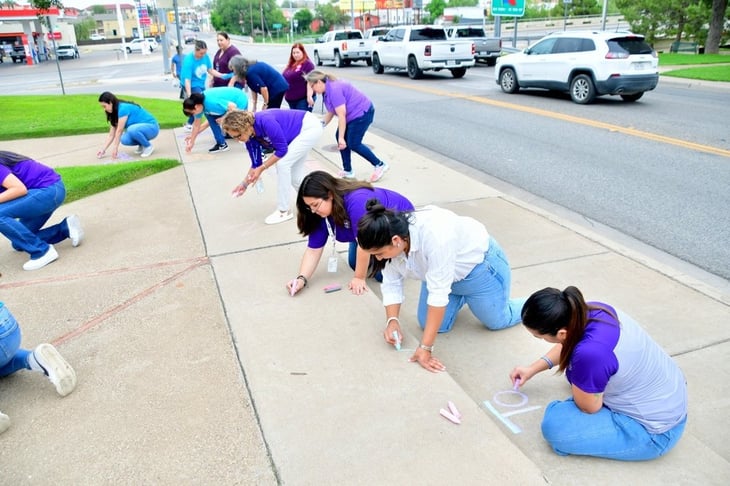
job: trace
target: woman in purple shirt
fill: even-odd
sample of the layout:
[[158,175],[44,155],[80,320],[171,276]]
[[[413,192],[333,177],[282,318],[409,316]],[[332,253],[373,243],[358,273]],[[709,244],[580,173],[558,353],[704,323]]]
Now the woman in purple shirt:
[[52,244],[70,238],[74,247],[80,244],[84,235],[78,217],[73,214],[57,224],[41,229],[48,220],[65,199],[66,191],[60,175],[51,168],[23,155],[6,151],[0,151],[0,232],[9,239],[14,250],[27,252],[31,258],[22,266],[26,270],[37,270],[56,260],[59,256]]
[[528,298],[522,309],[523,324],[532,335],[555,345],[548,352],[528,366],[516,366],[509,375],[515,386],[522,386],[536,374],[557,365],[559,372],[564,372],[571,387],[571,397],[564,401],[553,401],[546,408],[542,424],[543,436],[558,455],[582,455],[629,461],[650,460],[666,454],[679,440],[684,430],[687,417],[687,385],[681,370],[668,354],[630,317],[603,303],[585,301],[581,292],[571,285],[562,291],[554,288],[544,288]]
[[[257,182],[264,171],[275,165],[277,173],[277,209],[265,219],[265,224],[275,224],[293,219],[293,215],[290,209],[290,185],[297,191],[304,175],[304,165],[309,152],[321,137],[323,128],[319,120],[311,113],[299,110],[270,109],[255,114],[247,111],[234,111],[227,114],[222,120],[222,129],[233,138],[245,143],[252,163],[251,168],[246,177],[233,191],[234,196],[241,196],[249,185]],[[263,152],[273,150],[273,152],[263,161]]]
[[[232,44],[228,33],[224,32],[217,32],[217,42],[219,49],[215,54],[213,60],[213,69],[224,75],[230,73],[229,62],[232,57],[241,54],[239,50]],[[229,81],[222,77],[213,77],[212,87],[223,87],[229,85]],[[240,88],[243,86],[236,82],[236,87]]]
[[316,69],[307,74],[305,78],[312,88],[314,92],[323,96],[323,102],[327,112],[323,120],[325,127],[335,115],[338,119],[338,128],[336,132],[336,137],[343,164],[343,170],[339,175],[344,178],[355,179],[351,162],[351,151],[357,153],[373,165],[374,171],[368,180],[375,183],[382,178],[385,172],[389,170],[389,166],[375,155],[368,146],[363,143],[363,138],[374,117],[374,108],[370,99],[350,84]]
[[366,211],[366,201],[376,197],[385,207],[400,211],[414,211],[414,206],[407,198],[396,192],[381,188],[377,188],[365,182],[336,178],[324,171],[314,171],[306,176],[300,186],[297,198],[297,222],[300,233],[308,238],[308,246],[302,259],[298,277],[287,283],[288,291],[295,293],[300,291],[311,277],[318,265],[325,248],[328,238],[332,237],[332,251],[329,257],[328,269],[336,268],[335,241],[349,242],[349,265],[355,271],[348,288],[358,296],[366,291],[366,281],[370,260],[370,255],[359,247],[356,239],[358,223]]
[[304,80],[304,75],[315,69],[314,64],[309,57],[304,47],[301,43],[295,43],[291,49],[288,63],[282,74],[290,86],[285,95],[285,99],[291,109],[307,110],[311,112],[315,100],[311,86]]

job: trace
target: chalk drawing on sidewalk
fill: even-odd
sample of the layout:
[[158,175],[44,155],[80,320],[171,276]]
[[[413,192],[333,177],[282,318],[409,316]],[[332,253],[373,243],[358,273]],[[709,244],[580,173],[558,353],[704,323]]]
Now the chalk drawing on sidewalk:
[[488,399],[482,403],[484,403],[485,407],[511,431],[515,434],[521,433],[522,429],[509,418],[512,416],[537,410],[541,408],[539,405],[522,408],[503,413],[497,410]]

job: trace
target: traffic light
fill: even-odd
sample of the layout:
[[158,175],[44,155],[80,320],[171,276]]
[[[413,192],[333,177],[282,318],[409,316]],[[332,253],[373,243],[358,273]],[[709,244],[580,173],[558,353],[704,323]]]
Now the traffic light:
[[167,13],[168,23],[174,24],[175,22],[175,15],[174,11],[168,11]]

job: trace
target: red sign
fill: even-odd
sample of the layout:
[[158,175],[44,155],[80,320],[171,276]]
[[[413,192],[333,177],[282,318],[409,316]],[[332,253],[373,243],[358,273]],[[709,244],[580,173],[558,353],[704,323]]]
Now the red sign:
[[139,19],[140,23],[140,25],[151,25],[151,19],[148,17],[143,17]]
[[52,32],[47,34],[47,38],[50,40],[52,39],[59,40],[63,37],[62,36],[61,32]]

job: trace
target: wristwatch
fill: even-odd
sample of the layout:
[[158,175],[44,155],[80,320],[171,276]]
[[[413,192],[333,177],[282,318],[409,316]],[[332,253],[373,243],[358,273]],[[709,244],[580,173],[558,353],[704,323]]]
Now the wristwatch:
[[425,344],[420,343],[419,346],[419,348],[429,352],[433,352],[434,345],[429,346],[423,345]]

